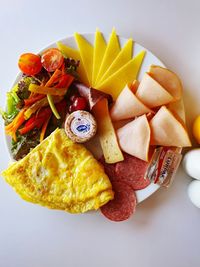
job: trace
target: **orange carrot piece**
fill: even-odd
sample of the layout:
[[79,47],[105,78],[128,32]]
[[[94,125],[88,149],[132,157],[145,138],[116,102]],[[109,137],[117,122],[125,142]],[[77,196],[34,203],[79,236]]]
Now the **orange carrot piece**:
[[44,138],[48,124],[51,117],[51,114],[49,117],[45,122],[42,127],[40,135],[40,141],[41,143],[44,139]]

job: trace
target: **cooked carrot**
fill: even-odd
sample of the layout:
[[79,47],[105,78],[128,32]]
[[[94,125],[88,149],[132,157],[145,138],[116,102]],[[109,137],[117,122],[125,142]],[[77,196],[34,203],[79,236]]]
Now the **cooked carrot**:
[[17,115],[11,123],[6,126],[5,127],[6,132],[12,130],[12,128],[16,125],[14,124],[18,123],[18,121],[20,121],[24,119],[24,114],[26,110],[27,109],[22,109]]
[[47,87],[51,86],[52,84],[59,80],[59,79],[62,74],[62,72],[58,69],[57,68],[51,77],[45,85]]

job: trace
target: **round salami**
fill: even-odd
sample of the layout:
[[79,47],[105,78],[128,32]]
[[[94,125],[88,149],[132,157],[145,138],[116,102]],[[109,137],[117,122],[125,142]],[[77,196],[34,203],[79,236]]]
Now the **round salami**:
[[138,190],[143,189],[149,185],[150,181],[146,179],[144,179],[144,176],[148,166],[148,163],[133,156],[124,153],[124,161],[120,162],[116,164],[115,169],[116,179],[125,183],[131,186],[133,190]]
[[126,220],[134,213],[136,206],[136,197],[134,192],[131,187],[127,184],[119,181],[114,181],[116,182],[112,182],[113,188],[114,193],[115,191],[114,199],[110,201],[105,205],[101,207],[101,211],[104,216],[113,221],[117,222],[121,221]]

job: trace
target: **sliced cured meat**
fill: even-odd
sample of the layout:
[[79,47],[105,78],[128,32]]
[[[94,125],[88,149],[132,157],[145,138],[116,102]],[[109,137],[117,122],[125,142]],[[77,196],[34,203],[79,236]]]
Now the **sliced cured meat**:
[[127,184],[133,188],[131,189],[138,190],[143,189],[149,185],[150,181],[146,179],[144,179],[144,176],[148,166],[148,163],[133,156],[124,153],[124,161],[117,163],[115,169],[116,180],[119,181],[123,182]]
[[134,192],[131,187],[125,183],[117,181],[118,182],[113,182],[113,191],[115,192],[114,199],[110,201],[105,205],[101,207],[101,211],[104,216],[113,221],[117,222],[121,221],[126,220],[134,213],[136,206],[136,197]]

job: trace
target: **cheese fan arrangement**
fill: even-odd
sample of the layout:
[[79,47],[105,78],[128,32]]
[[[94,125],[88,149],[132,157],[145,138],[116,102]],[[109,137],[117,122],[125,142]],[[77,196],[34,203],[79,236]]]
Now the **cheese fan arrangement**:
[[[170,152],[172,163],[175,164],[174,154],[180,155],[181,148],[191,146],[185,123],[185,112],[183,102],[181,80],[171,71],[158,65],[151,65],[141,79],[137,79],[145,54],[144,49],[133,56],[134,41],[129,38],[122,48],[114,29],[110,35],[108,42],[106,42],[101,32],[97,29],[93,45],[80,34],[75,33],[74,37],[77,45],[77,49],[67,46],[61,42],[57,42],[57,48],[52,48],[41,54],[41,67],[31,76],[29,72],[27,77],[33,79],[28,86],[28,97],[23,99],[22,108],[17,110],[11,121],[5,127],[6,133],[12,137],[14,144],[29,134],[29,142],[33,135],[40,134],[40,141],[23,154],[18,161],[11,164],[2,174],[5,179],[23,199],[51,208],[64,210],[73,213],[78,213],[101,208],[102,213],[112,221],[121,221],[129,218],[134,211],[137,203],[136,190],[141,190],[146,187],[152,182],[156,182],[155,177],[150,179],[148,170],[156,164],[160,166],[159,173],[161,173],[165,162],[162,155],[162,167],[158,163],[161,159],[156,151],[162,148],[165,154]],[[95,140],[99,141],[103,155],[99,158],[87,149],[89,143],[95,142]],[[58,61],[49,64],[49,58],[52,52]],[[19,98],[20,85],[11,93],[16,93]],[[46,116],[43,122],[40,113]],[[55,128],[55,121],[61,129]],[[25,118],[28,109],[30,116]],[[19,66],[23,65],[21,59]]]

